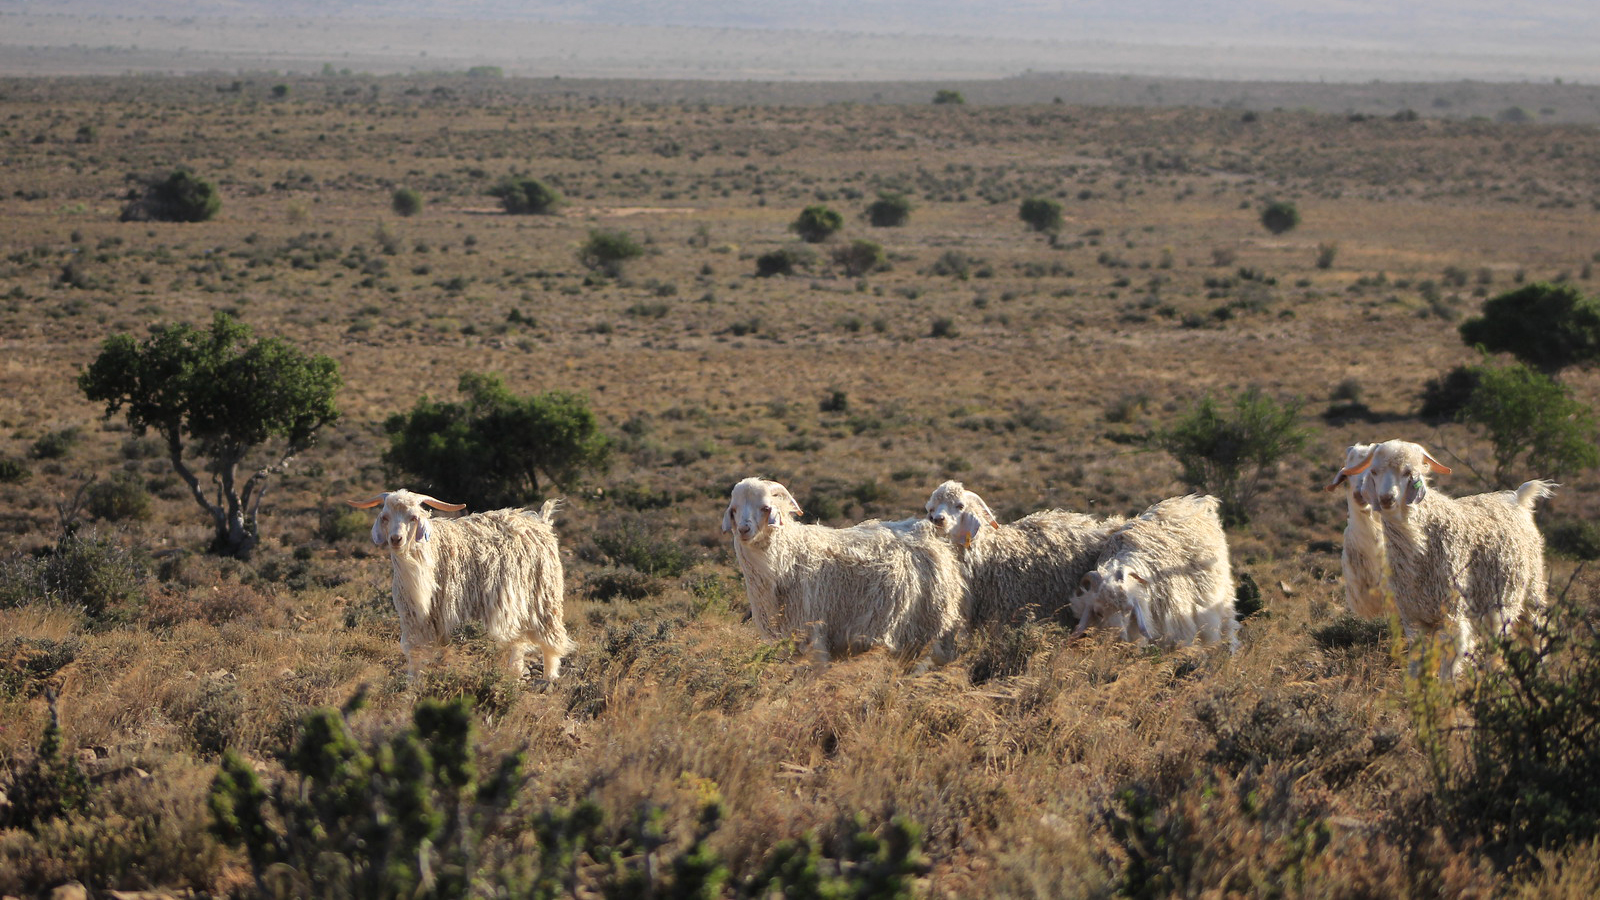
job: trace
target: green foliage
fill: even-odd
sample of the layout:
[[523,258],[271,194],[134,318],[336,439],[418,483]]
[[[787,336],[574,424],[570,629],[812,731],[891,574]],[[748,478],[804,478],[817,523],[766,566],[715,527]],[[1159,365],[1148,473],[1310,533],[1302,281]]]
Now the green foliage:
[[511,393],[497,374],[464,373],[458,383],[464,402],[444,403],[422,398],[410,413],[392,415],[384,425],[392,444],[384,456],[385,465],[421,479],[420,488],[438,497],[483,508],[513,505],[542,497],[541,475],[562,490],[571,487],[585,471],[603,471],[608,461],[612,442],[600,432],[597,419],[583,396],[559,390],[520,398]]
[[756,260],[756,277],[771,277],[777,275],[793,275],[797,269],[809,266],[816,257],[809,249],[793,248],[781,248],[758,256]]
[[559,193],[537,178],[513,178],[505,180],[489,190],[489,194],[500,199],[504,211],[510,214],[551,214],[561,205],[562,199]]
[[86,508],[90,515],[111,522],[127,520],[147,521],[152,516],[152,497],[139,477],[125,472],[117,472],[110,479],[93,482],[86,491]]
[[[266,338],[251,342],[250,328],[219,310],[208,332],[182,324],[159,328],[141,344],[125,333],[112,336],[102,344],[101,352],[77,380],[88,400],[105,403],[107,418],[122,411],[137,436],[153,430],[164,440],[171,462],[198,504],[212,517],[215,533],[212,551],[248,558],[257,543],[259,503],[269,477],[314,443],[319,430],[339,417],[332,398],[342,384],[336,363],[328,356],[307,356],[279,338]],[[271,441],[283,443],[279,460],[259,467],[240,485],[235,473],[252,450]],[[183,457],[188,439],[216,478],[216,503],[209,499]]]
[[215,184],[185,169],[177,169],[165,177],[148,179],[142,192],[126,205],[121,214],[121,221],[203,222],[211,219],[220,211],[221,198]]
[[628,566],[646,575],[676,578],[687,572],[697,561],[696,555],[671,538],[664,537],[642,520],[633,518],[607,531],[596,533],[593,539],[597,549],[618,564]]
[[421,194],[415,190],[407,187],[399,187],[394,190],[391,196],[391,209],[398,215],[404,217],[410,217],[422,212],[424,202]]
[[965,100],[964,96],[960,91],[951,89],[938,89],[935,94],[932,103],[936,105],[961,105],[965,104]]
[[1550,523],[1545,529],[1546,547],[1551,553],[1578,560],[1590,561],[1600,559],[1600,525],[1589,521],[1569,519]]
[[1532,476],[1555,477],[1600,466],[1600,450],[1594,445],[1597,429],[1594,414],[1588,407],[1573,397],[1570,389],[1550,377],[1520,363],[1502,367],[1478,366],[1478,384],[1459,414],[1461,420],[1484,430],[1492,443],[1495,468],[1492,476],[1499,487],[1511,488],[1521,481],[1520,472]]
[[1262,211],[1260,219],[1262,226],[1275,235],[1285,233],[1297,227],[1300,223],[1300,214],[1294,202],[1283,200],[1269,202]]
[[53,690],[49,695],[49,718],[42,734],[35,757],[14,776],[6,786],[9,805],[0,805],[0,828],[18,828],[35,832],[44,824],[88,807],[91,798],[92,786],[78,766],[74,755],[65,750]]
[[80,427],[70,426],[46,434],[37,439],[30,447],[29,455],[35,459],[59,459],[64,457],[81,442],[82,435]]
[[609,229],[593,229],[585,242],[578,251],[578,259],[583,265],[592,270],[602,272],[611,277],[617,277],[621,272],[623,263],[644,254],[646,250],[623,231]]
[[1063,208],[1060,202],[1050,198],[1030,197],[1022,201],[1019,208],[1019,217],[1035,231],[1043,233],[1054,233],[1060,230],[1064,221]]
[[1339,247],[1337,243],[1331,242],[1318,243],[1315,265],[1319,269],[1330,269],[1337,256]]
[[921,848],[921,828],[904,816],[896,816],[879,835],[872,830],[864,815],[857,813],[842,853],[831,859],[813,832],[777,843],[761,870],[745,882],[743,896],[768,897],[781,894],[787,900],[907,900],[917,896],[915,878],[929,867]]
[[1464,343],[1492,352],[1509,352],[1525,363],[1551,375],[1567,367],[1600,359],[1600,299],[1586,296],[1574,285],[1534,282],[1491,299],[1484,304],[1482,315],[1468,319],[1460,325],[1459,332]]
[[807,243],[819,243],[825,241],[843,227],[844,220],[841,214],[824,205],[817,204],[805,208],[790,226],[790,230],[794,231]]
[[835,249],[833,255],[835,263],[850,277],[859,277],[878,270],[886,266],[887,260],[882,246],[874,241],[862,239],[856,239]]
[[0,458],[0,483],[11,484],[23,483],[31,477],[31,473],[26,464],[19,460],[8,458]]
[[1298,400],[1279,404],[1253,387],[1234,398],[1231,410],[1226,410],[1210,395],[1166,429],[1151,434],[1151,443],[1173,455],[1183,468],[1182,478],[1191,486],[1218,496],[1222,503],[1222,514],[1225,522],[1238,523],[1248,522],[1249,510],[1267,474],[1284,458],[1303,449],[1309,433],[1295,424],[1302,405]]
[[92,620],[99,621],[128,610],[144,600],[147,581],[145,561],[110,538],[102,538],[90,532],[67,535],[46,554],[15,559],[0,570],[0,608],[8,608],[39,601],[78,610]]
[[1421,393],[1421,405],[1417,415],[1425,421],[1436,423],[1456,420],[1479,386],[1482,366],[1456,366],[1441,376],[1427,381]]
[[371,522],[368,514],[341,505],[324,507],[319,514],[317,536],[329,544],[367,537]]
[[[1480,838],[1503,864],[1531,857],[1535,850],[1558,848],[1600,837],[1600,646],[1600,633],[1593,628],[1594,596],[1586,603],[1554,603],[1529,642],[1508,638],[1495,641],[1481,651],[1494,655],[1494,664],[1480,665],[1458,698],[1465,710],[1456,728],[1418,725],[1431,756],[1446,761],[1437,769],[1439,794],[1450,823],[1457,829]],[[1449,754],[1449,742],[1463,741],[1465,754]]]
[[902,227],[908,222],[913,205],[909,197],[901,193],[886,191],[879,193],[878,198],[866,207],[866,215],[869,222],[873,227]]

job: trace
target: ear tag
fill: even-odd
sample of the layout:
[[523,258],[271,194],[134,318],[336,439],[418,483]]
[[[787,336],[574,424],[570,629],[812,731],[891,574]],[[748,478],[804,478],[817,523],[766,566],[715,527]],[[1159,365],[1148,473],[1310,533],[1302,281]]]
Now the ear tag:
[[1419,476],[1412,479],[1411,488],[1412,492],[1416,495],[1418,500],[1421,500],[1424,495],[1424,482]]

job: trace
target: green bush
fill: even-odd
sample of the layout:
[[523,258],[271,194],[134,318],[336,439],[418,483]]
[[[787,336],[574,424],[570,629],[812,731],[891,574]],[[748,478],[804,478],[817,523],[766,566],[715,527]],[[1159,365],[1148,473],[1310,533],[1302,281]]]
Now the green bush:
[[857,239],[835,249],[833,255],[834,261],[848,276],[859,277],[886,267],[887,260],[882,246],[874,241]]
[[213,183],[185,169],[179,169],[162,178],[148,179],[142,191],[135,194],[121,212],[121,221],[203,222],[211,219],[220,211],[221,197]]
[[807,268],[815,259],[815,255],[808,249],[791,248],[781,248],[758,256],[756,260],[756,277],[770,277],[778,275],[793,275],[797,269]]
[[1054,233],[1060,230],[1064,221],[1063,208],[1060,202],[1049,198],[1032,197],[1022,200],[1019,209],[1019,218],[1035,231],[1043,233]]
[[866,215],[869,222],[873,227],[900,227],[908,223],[913,202],[905,195],[897,192],[881,192],[876,200],[867,206]]
[[1600,359],[1600,299],[1585,296],[1573,285],[1536,282],[1492,298],[1484,304],[1482,315],[1468,319],[1458,327],[1463,342],[1490,352],[1509,352],[1523,362],[1551,375],[1567,367]]
[[697,556],[677,542],[661,535],[653,528],[641,520],[634,519],[595,534],[593,538],[596,548],[613,562],[630,567],[646,575],[675,578],[681,576],[696,564]]
[[425,203],[420,193],[408,187],[399,187],[394,190],[391,196],[391,209],[398,215],[404,217],[411,217],[421,212]]
[[1300,214],[1295,204],[1290,201],[1280,201],[1269,202],[1263,210],[1260,219],[1262,226],[1275,235],[1285,233],[1297,227],[1300,223]]
[[74,755],[65,749],[53,692],[49,696],[49,717],[34,757],[5,784],[8,803],[0,806],[0,828],[17,828],[37,833],[41,825],[88,808],[94,788],[78,766]]
[[499,198],[506,213],[519,215],[530,214],[544,215],[554,213],[562,203],[561,195],[542,181],[532,178],[508,178],[489,190],[489,195]]
[[0,483],[21,483],[27,481],[31,476],[31,472],[23,461],[7,458],[0,458]]
[[421,489],[449,502],[463,502],[480,509],[519,504],[543,497],[541,477],[566,490],[587,471],[603,471],[609,459],[611,441],[600,432],[597,418],[584,397],[559,390],[520,398],[510,392],[497,374],[464,373],[458,383],[463,403],[441,403],[422,398],[410,413],[394,414],[384,425],[392,443],[382,459],[389,467],[420,479]]
[[1221,500],[1223,520],[1234,524],[1248,522],[1250,509],[1267,474],[1284,458],[1303,449],[1309,433],[1295,424],[1301,408],[1300,400],[1279,404],[1253,387],[1234,398],[1231,410],[1225,410],[1209,395],[1169,427],[1151,434],[1149,442],[1173,455],[1183,468],[1182,477],[1190,486],[1214,494]]
[[111,522],[127,520],[147,521],[152,515],[152,498],[141,478],[120,471],[107,480],[97,481],[90,485],[86,492],[86,508],[90,515]]
[[1462,421],[1485,431],[1492,445],[1495,464],[1493,477],[1498,486],[1510,489],[1522,480],[1522,475],[1554,478],[1600,466],[1600,451],[1595,444],[1597,429],[1594,413],[1564,385],[1526,365],[1518,363],[1502,367],[1479,367],[1477,386],[1458,415]]
[[319,514],[317,537],[330,544],[368,537],[371,523],[368,514],[341,505],[324,507]]
[[962,105],[966,102],[964,96],[960,91],[951,89],[938,89],[933,98],[932,103],[936,105]]
[[587,240],[578,251],[578,259],[586,267],[613,277],[620,275],[624,263],[645,254],[645,249],[627,234],[619,230],[595,229],[590,231]]
[[1456,366],[1438,378],[1430,379],[1425,383],[1420,395],[1421,403],[1418,413],[1419,418],[1434,424],[1455,420],[1466,406],[1479,385],[1482,366]]
[[805,241],[809,243],[819,243],[825,241],[843,227],[844,221],[841,213],[819,204],[806,207],[789,227]]
[[81,442],[82,434],[80,428],[75,425],[45,434],[30,446],[30,456],[35,459],[58,459],[64,457]]

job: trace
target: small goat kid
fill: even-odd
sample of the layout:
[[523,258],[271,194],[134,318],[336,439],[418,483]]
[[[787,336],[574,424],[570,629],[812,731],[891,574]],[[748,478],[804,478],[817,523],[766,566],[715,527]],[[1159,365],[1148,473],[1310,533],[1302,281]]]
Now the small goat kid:
[[388,547],[393,567],[393,601],[400,618],[401,640],[411,678],[416,679],[424,651],[444,644],[452,633],[468,622],[482,622],[490,639],[506,648],[508,669],[515,680],[523,676],[526,650],[535,645],[542,650],[545,678],[557,679],[562,657],[576,649],[565,629],[563,603],[564,578],[553,518],[558,501],[548,500],[538,512],[522,509],[499,509],[455,519],[434,519],[424,507],[457,512],[466,506],[399,489],[365,501],[348,501],[355,508],[383,507],[372,528],[373,544]]
[[1363,489],[1367,473],[1346,474],[1368,456],[1375,445],[1360,443],[1347,448],[1344,463],[1332,482],[1323,489],[1332,492],[1343,484],[1347,492],[1348,522],[1345,530],[1341,558],[1347,606],[1353,614],[1366,618],[1375,618],[1383,615],[1385,603],[1382,584],[1383,530],[1381,517],[1365,497]]

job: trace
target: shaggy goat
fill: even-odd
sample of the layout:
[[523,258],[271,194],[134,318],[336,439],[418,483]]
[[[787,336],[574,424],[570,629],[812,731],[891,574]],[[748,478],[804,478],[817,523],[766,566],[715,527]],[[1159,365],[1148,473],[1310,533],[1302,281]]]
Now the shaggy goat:
[[765,639],[773,640],[799,633],[819,660],[846,655],[879,646],[909,662],[927,653],[940,665],[955,657],[955,639],[964,621],[962,580],[952,549],[924,523],[872,521],[844,529],[798,523],[800,508],[783,484],[751,477],[735,485],[722,520],[723,532],[734,532],[734,551],[744,578],[753,620]]
[[1369,444],[1356,444],[1347,448],[1344,464],[1325,490],[1332,491],[1342,485],[1347,485],[1348,524],[1345,530],[1341,559],[1347,607],[1357,616],[1374,619],[1384,613],[1384,599],[1382,580],[1382,523],[1379,515],[1365,498],[1362,490],[1367,474],[1349,475],[1345,472],[1364,460],[1375,445]]
[[355,508],[383,507],[371,530],[374,544],[388,547],[393,565],[393,601],[400,618],[401,640],[411,678],[417,677],[423,649],[441,646],[455,630],[470,621],[483,623],[489,638],[507,648],[507,664],[514,680],[523,676],[525,652],[533,645],[542,650],[545,678],[553,680],[559,676],[561,658],[576,649],[566,632],[563,617],[563,572],[553,520],[557,500],[546,501],[538,513],[523,509],[493,510],[456,519],[434,519],[424,506],[446,511],[463,510],[464,504],[445,503],[428,496],[399,489],[366,501],[349,501]]
[[1448,634],[1454,646],[1446,648],[1441,674],[1455,675],[1478,641],[1502,637],[1518,618],[1536,618],[1545,607],[1546,577],[1543,556],[1543,538],[1533,520],[1534,503],[1553,494],[1553,482],[1530,480],[1514,490],[1455,498],[1429,493],[1427,474],[1449,474],[1452,470],[1433,459],[1421,445],[1392,439],[1371,448],[1363,460],[1340,469],[1345,477],[1362,475],[1362,497],[1381,517],[1386,559],[1384,589],[1393,597],[1407,636]]
[[1118,629],[1125,640],[1141,639],[1169,647],[1186,645],[1198,638],[1203,645],[1226,641],[1232,651],[1238,649],[1237,624],[1228,548],[1217,510],[1220,502],[1212,496],[1191,495],[1163,500],[1112,532],[1093,571],[1084,576],[1071,602],[1079,619],[1074,638],[1093,625]]
[[956,549],[967,591],[967,602],[973,627],[1016,623],[1033,618],[1055,618],[1070,609],[1068,602],[1076,585],[1094,566],[1112,530],[1124,521],[1119,518],[1102,520],[1086,515],[1058,510],[1036,512],[1008,525],[1001,525],[983,498],[955,481],[947,481],[935,488],[926,505],[928,521],[941,533],[946,533]]

